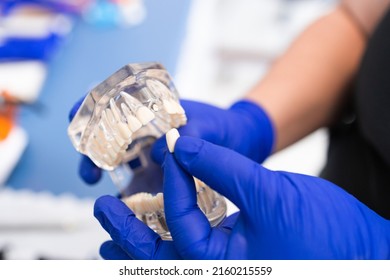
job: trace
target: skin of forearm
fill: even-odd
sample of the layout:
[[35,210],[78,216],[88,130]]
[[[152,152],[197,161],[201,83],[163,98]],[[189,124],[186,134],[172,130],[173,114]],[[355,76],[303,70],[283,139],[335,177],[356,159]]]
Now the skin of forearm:
[[293,143],[319,128],[330,124],[346,95],[346,89],[357,69],[365,46],[366,40],[355,20],[351,19],[349,14],[341,7],[337,7],[334,11],[321,18],[310,26],[295,40],[284,54],[274,62],[267,74],[248,94],[245,98],[260,104],[269,115],[274,125],[276,140],[274,152],[282,149]]

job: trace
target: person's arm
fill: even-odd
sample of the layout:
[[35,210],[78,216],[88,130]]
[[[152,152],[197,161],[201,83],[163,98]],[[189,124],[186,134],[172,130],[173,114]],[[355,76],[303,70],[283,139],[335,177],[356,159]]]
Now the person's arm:
[[286,53],[277,60],[263,80],[250,91],[246,98],[262,106],[269,115],[273,122],[276,134],[276,142],[274,146],[275,151],[282,149],[321,127],[328,125],[332,120],[343,101],[347,87],[356,71],[363,53],[367,39],[379,20],[390,1],[363,1],[345,1],[329,14],[323,17],[313,24],[295,40]]
[[295,142],[318,128],[329,124],[343,98],[343,92],[354,74],[357,68],[365,46],[365,39],[356,23],[342,8],[338,7],[333,12],[322,18],[312,25],[298,37],[285,54],[278,59],[265,77],[246,97],[262,106],[268,113],[273,122],[276,133],[276,140],[275,151],[279,150]]
[[362,31],[368,38],[375,28],[390,6],[390,0],[341,0],[341,6],[355,20],[357,25],[361,28]]

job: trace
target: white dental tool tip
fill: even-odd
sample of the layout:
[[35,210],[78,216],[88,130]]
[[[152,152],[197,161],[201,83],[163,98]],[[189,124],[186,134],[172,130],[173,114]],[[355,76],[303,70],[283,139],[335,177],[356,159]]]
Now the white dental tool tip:
[[177,140],[180,136],[180,135],[177,129],[174,128],[170,130],[166,133],[166,140],[168,148],[171,154],[172,153],[174,152],[174,148]]
[[143,125],[145,125],[154,119],[155,117],[154,113],[151,110],[144,106],[143,106],[139,108],[138,109],[136,113],[136,117],[137,115],[138,120],[140,120]]

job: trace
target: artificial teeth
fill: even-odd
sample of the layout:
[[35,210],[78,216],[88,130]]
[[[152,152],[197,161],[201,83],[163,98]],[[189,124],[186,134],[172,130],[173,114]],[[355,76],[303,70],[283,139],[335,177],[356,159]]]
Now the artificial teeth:
[[184,115],[185,114],[185,110],[184,109],[180,104],[181,103],[175,102],[176,108],[176,112],[181,115]]
[[166,140],[168,148],[171,154],[172,153],[174,152],[174,148],[177,140],[180,136],[180,135],[177,129],[174,128],[170,130],[166,133]]
[[[116,128],[115,129],[119,135],[115,138],[121,137],[124,141],[128,142],[130,140],[131,142],[131,136],[132,134],[130,130],[127,126],[127,125],[120,121],[118,122],[114,116],[114,114],[111,109],[106,109],[107,116],[112,128]],[[122,146],[124,145],[119,145]]]
[[163,106],[165,110],[168,114],[176,114],[176,109],[174,104],[168,99],[164,99],[163,102]]
[[145,125],[154,119],[155,117],[154,113],[151,110],[144,106],[140,107],[139,107],[136,113],[136,115],[140,122],[144,125]]
[[123,103],[121,104],[121,108],[127,120],[127,122],[128,128],[132,131],[130,132],[134,132],[136,131],[142,127],[142,123],[135,117],[132,114],[129,108]]
[[120,111],[115,102],[113,98],[111,98],[110,101],[110,107],[114,117],[117,122],[121,122],[121,115]]
[[[120,136],[118,136],[117,126],[110,121],[109,116],[107,109],[102,112],[102,116],[101,121],[104,126],[112,137],[113,138],[116,140],[117,140],[119,146],[122,146],[124,142],[124,138],[123,140]],[[108,140],[111,142],[111,139]]]

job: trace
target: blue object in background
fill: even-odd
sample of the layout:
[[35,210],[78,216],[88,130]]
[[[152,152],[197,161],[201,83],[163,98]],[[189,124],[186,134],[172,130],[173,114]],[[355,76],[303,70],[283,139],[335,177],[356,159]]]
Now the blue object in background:
[[174,76],[178,56],[185,33],[188,12],[191,1],[171,0],[162,1],[154,0],[145,0],[147,16],[143,23],[128,29],[103,29],[87,24],[80,19],[76,21],[73,31],[68,40],[48,65],[48,77],[38,101],[46,108],[41,114],[27,109],[22,109],[19,124],[27,130],[29,137],[29,144],[19,163],[7,183],[11,187],[17,189],[28,189],[36,191],[49,191],[55,194],[72,193],[80,197],[97,197],[103,194],[117,194],[116,189],[108,175],[104,174],[103,179],[95,187],[88,187],[78,176],[78,166],[81,156],[74,149],[67,135],[68,119],[68,113],[76,101],[95,85],[103,80],[125,64],[137,62],[156,61],[161,62]]
[[7,38],[0,46],[0,61],[15,60],[41,60],[46,61],[50,59],[60,46],[63,39],[62,37],[58,35],[53,33],[43,38]]
[[6,14],[10,13],[14,9],[26,5],[35,5],[45,7],[53,12],[57,12],[73,14],[78,14],[82,12],[88,3],[88,1],[81,1],[77,5],[74,0],[70,4],[68,0],[2,0],[2,3],[0,3],[0,7],[1,13]]

